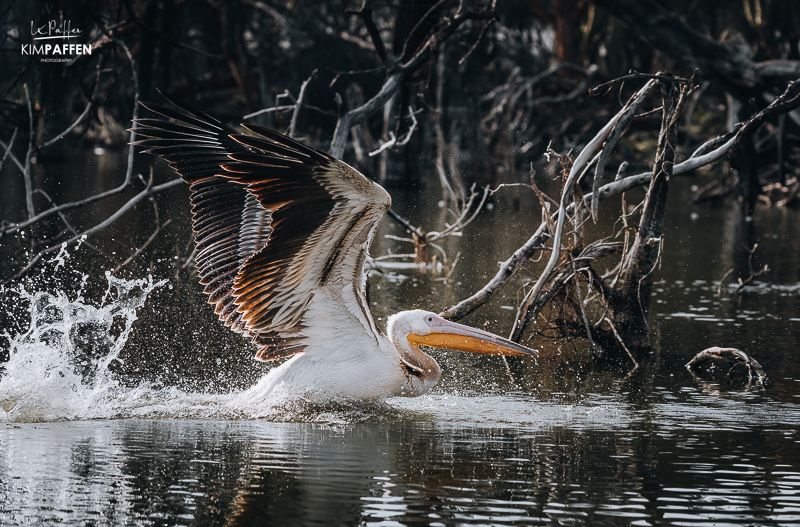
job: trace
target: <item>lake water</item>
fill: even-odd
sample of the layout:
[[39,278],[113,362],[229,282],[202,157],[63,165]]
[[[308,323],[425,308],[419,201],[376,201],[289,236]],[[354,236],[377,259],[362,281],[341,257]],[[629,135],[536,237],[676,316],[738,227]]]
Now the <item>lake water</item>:
[[[250,407],[238,397],[270,367],[251,362],[252,347],[217,323],[188,270],[180,270],[186,252],[188,214],[185,188],[158,197],[161,218],[175,218],[134,271],[105,275],[115,264],[84,247],[70,247],[31,278],[5,285],[0,347],[11,354],[0,380],[0,525],[425,525],[788,525],[800,523],[800,221],[798,210],[759,207],[752,223],[741,223],[735,205],[692,206],[688,179],[673,184],[662,268],[657,275],[650,320],[654,350],[639,366],[592,364],[585,341],[531,341],[541,351],[538,361],[438,352],[444,371],[442,382],[431,394],[415,399],[392,399],[375,406],[315,406],[287,400],[268,407]],[[440,276],[406,268],[383,269],[370,277],[372,311],[381,326],[390,312],[417,307],[438,310],[476,290],[535,228],[540,214],[524,188],[510,190],[459,236],[444,244],[450,259],[462,253],[448,289]],[[693,376],[684,366],[696,352],[711,346],[736,347],[753,354],[770,377],[764,386],[750,383],[744,373]],[[137,209],[93,242],[104,251],[126,258],[154,229],[150,204]],[[523,272],[497,298],[464,321],[503,334],[511,328],[518,291],[532,276]],[[446,216],[435,196],[393,192],[397,210],[427,229],[440,229]],[[119,173],[119,162],[97,158],[88,185],[62,191],[62,199],[102,185],[101,178]],[[772,268],[736,295],[735,277],[747,275],[747,256],[741,245],[759,243],[754,264]],[[408,247],[383,236],[404,234],[398,226],[385,219],[372,255],[408,251]],[[3,238],[3,273],[7,276],[16,257],[11,242]],[[607,203],[608,214],[592,232],[609,232],[614,218]],[[719,279],[731,266],[736,269],[718,295]]]

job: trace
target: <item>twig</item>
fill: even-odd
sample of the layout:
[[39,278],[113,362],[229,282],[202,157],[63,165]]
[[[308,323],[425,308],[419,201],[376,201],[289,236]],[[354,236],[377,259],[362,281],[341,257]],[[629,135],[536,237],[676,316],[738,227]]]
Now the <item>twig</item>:
[[752,117],[739,128],[734,137],[734,147],[738,146],[748,135],[756,131],[763,121],[772,116],[777,115],[785,114],[799,107],[800,107],[800,79],[789,83],[784,93],[771,102],[767,107]]
[[598,191],[601,179],[604,173],[607,162],[611,152],[634,116],[636,111],[655,85],[652,81],[645,86],[648,90],[643,89],[640,96],[634,97],[629,100],[624,108],[620,111],[620,115],[606,141],[596,166],[592,189],[591,212],[593,222],[597,224],[598,216],[598,206],[599,202]]
[[381,145],[378,149],[368,154],[371,157],[379,154],[389,148],[396,146],[403,146],[408,143],[418,123],[413,108],[409,105],[409,115],[412,120],[412,124],[406,134],[402,139],[398,140],[393,132],[389,130],[389,140]]
[[419,236],[425,236],[425,233],[419,228],[414,226],[409,222],[398,214],[392,209],[387,210],[387,215],[401,225],[410,232],[411,232]]
[[[291,105],[285,105],[272,107],[263,109],[244,116],[243,119],[249,119],[253,117],[267,113],[272,113],[291,110],[295,110],[297,106],[295,103]],[[336,113],[331,111],[325,110],[316,106],[305,104],[303,104],[303,108],[317,112],[327,116],[336,117]]]
[[575,261],[570,252],[568,254],[572,268],[575,281],[576,293],[580,310],[581,317],[586,331],[586,336],[589,341],[591,354],[594,358],[594,351],[595,343],[592,336],[590,326],[584,309],[582,297],[580,290],[580,284],[578,278],[578,272],[575,265]]
[[561,69],[570,69],[581,73],[586,77],[588,77],[587,69],[574,63],[566,62],[560,62],[551,66],[546,70],[541,72],[522,83],[512,96],[509,103],[514,106],[521,95],[534,86],[549,76],[555,73]]
[[[132,78],[134,85],[134,100],[132,116],[132,121],[135,122],[138,118],[140,93],[138,73],[135,61],[131,52],[125,43],[115,37],[106,31],[104,31],[111,40],[123,49],[130,65]],[[130,130],[127,165],[125,179],[123,186],[126,187],[130,184],[132,176],[134,156],[135,148],[133,146],[136,137],[135,128]],[[102,32],[104,28],[100,26]]]
[[463,207],[460,215],[452,225],[448,226],[441,232],[429,232],[430,238],[433,241],[449,236],[469,225],[477,216],[482,209],[489,194],[489,185],[485,187],[480,201],[470,217],[466,218],[471,209],[472,211],[473,203],[479,194],[475,190],[475,184],[472,185],[470,197],[468,201]]
[[657,80],[669,83],[688,84],[693,80],[661,74],[650,74],[635,72],[632,69],[630,75],[622,76],[597,86],[589,90],[590,95],[604,95],[610,91],[615,85],[634,79],[648,79]]
[[100,83],[100,75],[102,68],[104,55],[101,55],[100,59],[98,60],[95,84],[86,106],[82,113],[79,116],[68,128],[48,141],[43,144],[41,148],[45,148],[55,143],[63,138],[71,132],[88,114],[92,107],[97,90]]
[[302,83],[298,97],[295,106],[291,121],[289,130],[287,135],[291,138],[293,138],[296,131],[297,121],[300,109],[303,104],[303,99],[304,101],[307,86],[317,72],[317,69],[314,69],[309,77]]
[[0,145],[4,146],[5,153],[0,161],[0,172],[7,158],[11,153],[11,148],[12,148],[18,132],[18,128],[15,127],[14,131],[8,145],[0,141]]
[[461,65],[472,55],[477,48],[483,37],[486,31],[490,26],[493,23],[497,20],[497,17],[493,17],[485,22],[477,38],[466,54],[458,61],[458,64]]
[[[61,211],[57,214],[66,227],[68,232],[70,232],[74,235],[80,235],[68,220],[66,216]],[[116,261],[120,260],[102,251],[88,241],[83,241],[82,243],[91,249],[107,258]],[[51,204],[55,202],[50,195],[45,191],[41,189],[36,189],[34,192],[41,194]]]
[[372,258],[372,261],[376,262],[394,259],[413,259],[416,255],[412,253],[399,253],[397,254],[388,254],[383,256]]
[[743,281],[740,277],[738,280],[739,285],[735,291],[736,295],[740,293],[746,285],[750,283],[755,277],[770,271],[769,266],[765,264],[761,270],[755,272],[752,263],[752,259],[755,251],[758,246],[757,242],[751,249],[744,245],[745,250],[748,252],[748,264],[749,276]]
[[721,298],[722,292],[722,288],[724,284],[724,283],[728,277],[734,270],[734,268],[730,268],[722,277],[718,286],[717,291],[717,296]]
[[84,110],[76,120],[66,129],[62,132],[43,144],[42,147],[47,147],[62,139],[74,129],[83,119],[89,112],[93,104],[93,100],[89,100]]
[[133,253],[124,261],[117,266],[112,272],[112,274],[116,274],[120,269],[126,266],[130,263],[144,251],[160,232],[160,231],[171,223],[172,219],[169,219],[162,224],[158,224],[154,232],[150,236],[146,242]]
[[587,87],[599,70],[598,66],[592,64],[585,71],[586,76],[572,91],[565,95],[557,96],[542,96],[534,99],[527,103],[528,110],[531,111],[534,107],[546,104],[561,104],[572,101],[578,98],[581,94],[585,93]]
[[33,202],[33,192],[31,174],[31,162],[33,150],[35,130],[33,119],[32,107],[27,84],[23,84],[27,103],[29,122],[29,137],[28,146],[26,154],[23,173],[25,189],[26,204],[28,219],[32,218],[35,214]]
[[640,366],[636,360],[625,344],[612,321],[607,317],[604,318],[609,324],[611,328],[613,333],[617,339],[620,344],[626,352],[629,357],[632,361],[635,367]]

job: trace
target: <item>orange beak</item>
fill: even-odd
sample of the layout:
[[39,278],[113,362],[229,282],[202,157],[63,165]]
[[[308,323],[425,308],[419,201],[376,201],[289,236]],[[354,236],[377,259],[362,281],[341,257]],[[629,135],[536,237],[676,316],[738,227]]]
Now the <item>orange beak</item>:
[[422,345],[433,347],[482,354],[516,356],[531,356],[535,357],[539,354],[534,350],[494,334],[436,317],[431,324],[431,333],[424,336],[409,334],[407,338],[410,343],[415,346]]

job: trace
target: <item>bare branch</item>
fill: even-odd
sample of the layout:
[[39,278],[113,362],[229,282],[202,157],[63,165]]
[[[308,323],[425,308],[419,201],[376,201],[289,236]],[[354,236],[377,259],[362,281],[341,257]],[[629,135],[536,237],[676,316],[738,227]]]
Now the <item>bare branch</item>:
[[748,253],[748,268],[749,274],[747,278],[743,280],[739,277],[738,281],[739,285],[735,291],[736,294],[741,293],[745,286],[751,282],[756,277],[762,274],[769,272],[770,270],[769,266],[765,264],[759,271],[754,271],[752,260],[754,254],[758,246],[757,242],[752,248],[748,248],[745,244],[744,248]]
[[692,80],[659,73],[655,74],[640,73],[632,70],[629,75],[622,76],[597,86],[588,91],[592,95],[603,95],[607,93],[617,85],[625,82],[629,80],[640,79],[646,79],[659,80],[668,83],[690,84]]
[[768,118],[772,116],[788,113],[800,106],[800,79],[789,83],[783,94],[770,103],[767,107],[752,117],[738,129],[735,136],[734,147],[741,143],[743,139],[752,133]]
[[[377,94],[362,105],[347,112],[339,120],[335,129],[329,153],[334,157],[342,158],[351,127],[362,122],[381,108],[399,89],[402,84],[409,76],[423,65],[430,55],[438,46],[449,38],[466,21],[476,19],[488,19],[494,16],[494,12],[490,11],[476,12],[462,12],[460,8],[452,17],[445,18],[440,26],[432,33],[428,37],[405,63],[399,64],[393,69]],[[430,9],[423,19],[436,10],[444,1],[440,1]],[[404,49],[403,57],[407,56]]]
[[291,138],[293,138],[296,131],[297,120],[301,106],[303,105],[303,99],[304,101],[307,86],[317,72],[317,69],[314,69],[309,77],[302,83],[298,97],[295,106],[291,121],[289,130],[287,135]]
[[635,367],[638,367],[638,363],[633,355],[625,344],[612,321],[608,318],[604,318],[605,321],[609,323],[613,333],[620,344],[626,352],[629,357],[633,363]]
[[590,326],[586,315],[580,290],[580,283],[578,279],[579,274],[575,265],[575,261],[571,254],[568,253],[569,258],[573,273],[576,293],[582,321],[585,329],[587,338],[590,343],[590,348],[592,351],[592,355],[594,355],[594,351],[595,343],[592,336]]
[[[264,114],[293,110],[297,107],[296,103],[291,105],[285,105],[266,108],[243,116],[243,119],[249,119]],[[331,111],[325,110],[316,106],[305,104],[303,104],[303,108],[307,109],[332,117],[337,117],[336,113]]]
[[581,66],[568,62],[559,62],[551,66],[546,70],[535,75],[521,84],[513,94],[510,100],[511,105],[515,105],[520,96],[528,90],[546,78],[562,69],[568,69],[579,72],[588,77],[587,70]]
[[419,236],[424,236],[425,233],[419,228],[414,226],[409,222],[398,214],[392,209],[387,210],[387,215],[401,225],[410,232],[411,232]]
[[119,270],[129,264],[145,250],[160,232],[164,228],[168,226],[171,223],[172,219],[169,219],[162,224],[158,223],[154,231],[146,241],[143,245],[138,248],[124,261],[117,266],[112,272],[112,274],[116,274]]
[[[454,234],[469,225],[477,216],[482,209],[490,193],[490,187],[487,185],[484,189],[479,204],[473,209],[473,204],[479,193],[475,191],[475,185],[473,184],[470,197],[466,204],[464,204],[461,213],[454,223],[448,227],[443,231],[436,233],[433,232],[429,233],[430,240],[434,241]],[[468,219],[467,216],[472,209],[472,214]]]
[[7,145],[0,140],[0,145],[4,147],[5,153],[0,161],[0,170],[1,170],[7,158],[8,158],[10,155],[17,165],[17,166],[21,166],[16,158],[10,153],[17,135],[18,129],[19,128],[15,128],[11,138],[8,145]]
[[498,19],[494,16],[486,21],[483,26],[477,38],[466,54],[458,61],[458,64],[461,65],[472,55],[477,48],[481,41],[485,33],[490,26]]
[[89,114],[94,102],[94,98],[98,88],[100,79],[100,74],[103,63],[103,58],[102,54],[99,60],[98,59],[96,78],[93,90],[85,108],[76,120],[64,131],[43,144],[41,148],[45,148],[55,143],[63,138],[67,135]]
[[394,68],[394,59],[387,52],[379,31],[373,18],[373,11],[372,0],[363,0],[361,9],[357,10],[348,10],[347,13],[356,14],[361,18],[365,25],[378,55],[383,64],[389,69]]
[[23,275],[38,263],[42,257],[57,250],[61,247],[90,236],[112,224],[143,199],[162,191],[176,186],[183,183],[183,179],[177,178],[166,183],[154,186],[150,186],[132,198],[110,216],[100,223],[82,232],[75,235],[61,244],[55,245],[42,250],[37,253],[25,267],[12,277],[1,284],[2,285]]
[[[603,174],[609,157],[617,142],[625,131],[628,125],[634,117],[637,110],[646,97],[648,92],[639,97],[630,98],[624,109],[620,111],[620,116],[606,141],[596,166],[592,189],[591,211],[593,222],[597,222],[598,206],[599,200],[598,191]],[[676,79],[672,82],[682,82],[686,79]],[[664,77],[657,75],[648,77],[655,78]],[[692,85],[692,81],[688,80],[689,84]]]
[[368,154],[371,157],[377,155],[385,150],[395,146],[403,146],[408,143],[418,123],[413,108],[409,105],[409,115],[412,119],[412,123],[404,137],[399,140],[396,138],[394,132],[390,131],[389,134],[390,139],[387,142],[382,144],[378,149]]
[[25,190],[26,204],[28,219],[32,218],[35,214],[33,202],[33,194],[31,168],[31,161],[34,145],[34,141],[35,129],[33,119],[32,107],[27,84],[23,85],[25,91],[29,120],[29,137],[28,146],[26,154],[23,172]]

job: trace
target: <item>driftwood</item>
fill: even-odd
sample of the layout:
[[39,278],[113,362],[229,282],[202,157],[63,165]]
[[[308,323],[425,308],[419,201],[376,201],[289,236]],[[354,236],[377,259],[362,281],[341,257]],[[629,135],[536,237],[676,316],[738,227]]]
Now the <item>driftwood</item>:
[[723,362],[730,366],[727,375],[730,375],[735,367],[739,365],[743,365],[747,366],[749,379],[751,381],[755,380],[758,384],[764,384],[767,378],[767,376],[762,366],[754,359],[741,350],[733,348],[710,347],[700,352],[686,364],[686,368],[691,372],[698,370],[701,366],[708,362],[714,363],[719,362]]

